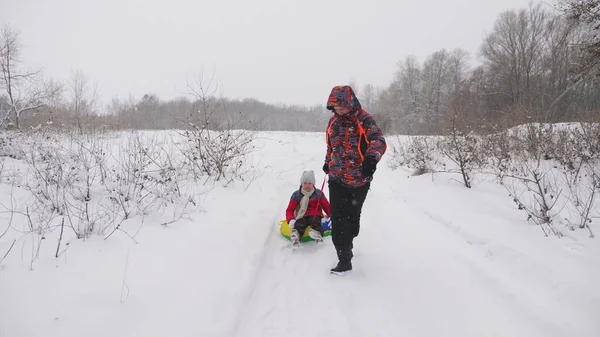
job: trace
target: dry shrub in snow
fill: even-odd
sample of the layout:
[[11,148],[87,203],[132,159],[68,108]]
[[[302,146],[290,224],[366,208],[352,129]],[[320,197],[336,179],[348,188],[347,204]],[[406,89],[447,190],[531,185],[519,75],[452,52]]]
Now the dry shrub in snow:
[[7,132],[3,132],[0,136],[0,158],[6,157],[15,158],[17,157],[18,153],[15,149],[15,142],[14,144],[15,139],[12,135]]
[[578,227],[582,229],[587,228],[591,237],[595,237],[590,226],[593,217],[599,214],[595,206],[600,185],[600,124],[589,124],[582,123],[573,125],[569,128],[560,130],[557,134],[556,158],[563,177],[564,184],[568,187],[569,195],[568,199],[570,205],[568,209],[570,215],[575,214],[576,219],[571,221],[570,217],[566,218],[571,230],[575,229],[572,222],[576,222]]
[[[26,224],[26,228],[17,228],[11,224],[13,229],[31,236],[35,244],[32,253],[32,263],[38,256],[39,249],[48,233],[59,229],[60,233],[56,254],[57,258],[69,245],[61,243],[63,237],[68,238],[71,231],[76,238],[84,239],[94,234],[108,237],[119,230],[135,240],[135,233],[126,231],[122,226],[127,220],[139,215],[164,214],[171,218],[164,220],[163,225],[174,222],[189,212],[192,205],[197,205],[194,197],[181,189],[186,174],[181,170],[182,162],[173,149],[173,144],[155,134],[150,138],[136,132],[114,140],[103,135],[54,134],[43,132],[33,132],[27,135],[30,142],[19,148],[18,157],[23,159],[24,169],[21,176],[9,180],[14,189],[22,188],[32,197],[4,206],[0,211],[11,214],[11,218],[20,217],[12,223]],[[121,146],[110,146],[118,142]]]
[[390,168],[395,169],[401,167],[405,167],[412,170],[413,175],[421,175],[427,173],[444,172],[461,174],[462,182],[469,189],[472,185],[472,179],[475,170],[481,166],[482,159],[480,153],[480,139],[472,132],[463,132],[455,123],[455,119],[451,119],[451,125],[448,130],[448,135],[440,137],[422,136],[408,136],[404,142],[398,137],[398,146],[394,147],[390,161]]
[[186,139],[186,144],[180,148],[181,154],[185,156],[187,160],[184,163],[193,174],[195,179],[204,179],[206,183],[212,178],[215,182],[224,179],[230,181],[237,178],[243,179],[246,156],[252,152],[254,148],[252,142],[254,137],[252,133],[246,130],[237,130],[229,129],[214,131],[208,130],[191,123],[191,129],[187,130],[182,133]]
[[507,191],[519,209],[525,211],[528,219],[540,227],[546,237],[550,234],[562,237],[561,226],[565,221],[572,230],[578,228],[587,229],[593,238],[591,223],[600,216],[596,202],[600,186],[600,124],[558,125],[529,123],[503,131],[480,136],[469,132],[463,132],[453,123],[447,136],[439,137],[408,137],[395,148],[390,163],[391,168],[407,167],[417,174],[428,172],[449,172],[461,174],[465,186],[470,187],[474,173],[493,174]]
[[[506,131],[486,136],[485,144],[486,169],[494,173],[502,184],[508,191],[520,210],[524,210],[527,214],[528,218],[540,226],[546,236],[551,233],[557,236],[563,236],[557,224],[562,221],[560,214],[565,210],[578,215],[577,222],[580,228],[587,228],[593,238],[593,234],[588,224],[592,222],[590,216],[598,190],[593,167],[597,167],[597,151],[593,151],[595,139],[584,135],[595,135],[594,128],[589,126],[579,127],[572,125],[535,124],[531,123],[519,126]],[[571,219],[565,218],[570,223]]]
[[510,139],[507,131],[503,131],[499,132],[493,133],[484,136],[482,139],[481,149],[482,165],[482,171],[485,173],[491,174],[498,177],[501,182],[505,172],[509,171],[509,166],[512,159],[512,149]]
[[435,141],[429,137],[423,136],[407,136],[404,140],[398,137],[398,144],[392,148],[392,155],[388,163],[393,170],[401,167],[405,167],[412,170],[412,174],[416,176],[428,173],[436,172],[438,165],[439,167],[438,156],[439,154],[436,152]]
[[494,163],[493,168],[501,183],[507,190],[518,208],[525,211],[528,219],[539,225],[546,237],[550,233],[559,236],[563,236],[554,224],[555,217],[558,212],[556,206],[560,199],[563,190],[557,180],[556,174],[550,161],[550,154],[554,152],[555,144],[552,125],[526,124],[507,131],[508,137],[496,137],[495,139],[501,142],[508,140],[510,150],[508,156],[505,151],[507,148],[506,144],[496,144],[496,156],[489,162]]
[[236,179],[243,180],[246,166],[245,158],[254,150],[254,133],[248,129],[250,124],[243,112],[235,113],[230,113],[226,111],[222,103],[222,99],[216,97],[212,82],[205,84],[202,78],[196,78],[195,82],[187,84],[191,94],[197,102],[198,108],[188,119],[182,122],[186,129],[179,133],[187,140],[179,148],[180,153],[187,159],[183,163],[190,171],[196,180],[204,179],[205,183],[211,180],[218,181],[222,179],[229,181]]
[[475,170],[481,167],[482,158],[481,157],[480,141],[478,136],[473,131],[464,131],[457,125],[458,119],[455,115],[450,120],[449,134],[439,140],[437,146],[441,153],[451,162],[451,166],[444,163],[442,165],[443,172],[460,173],[463,180],[463,184],[468,188],[472,188],[472,180]]
[[109,169],[109,175],[105,186],[110,202],[104,206],[113,214],[112,233],[116,230],[121,230],[121,223],[126,220],[137,215],[146,215],[153,210],[162,213],[173,208],[177,209],[174,213],[177,219],[184,215],[186,209],[193,204],[193,198],[182,191],[182,186],[183,173],[181,172],[179,158],[173,155],[169,143],[155,134],[143,138],[139,133],[131,133],[120,146],[117,157],[113,158],[114,163]]

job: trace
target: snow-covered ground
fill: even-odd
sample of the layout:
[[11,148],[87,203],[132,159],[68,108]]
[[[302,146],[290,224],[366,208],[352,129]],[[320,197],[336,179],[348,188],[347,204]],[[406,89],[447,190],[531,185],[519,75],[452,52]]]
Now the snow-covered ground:
[[[38,258],[31,265],[33,235],[20,230],[28,227],[21,216],[0,240],[0,258],[15,244],[0,266],[0,337],[97,336],[287,336],[449,336],[600,337],[600,241],[590,238],[586,230],[564,231],[565,237],[544,237],[540,228],[525,220],[526,215],[517,208],[502,186],[480,179],[471,190],[456,182],[457,175],[439,174],[414,177],[402,170],[392,170],[384,163],[390,159],[392,146],[377,170],[363,210],[361,232],[355,242],[354,275],[343,277],[329,275],[329,269],[337,263],[330,236],[321,247],[311,242],[294,252],[279,232],[278,223],[304,169],[314,169],[319,188],[324,176],[321,170],[325,150],[323,133],[259,133],[252,158],[257,170],[252,184],[239,182],[225,187],[218,185],[203,194],[192,214],[164,227],[159,216],[137,217],[123,225],[137,233],[135,241],[119,230],[107,239],[96,235],[84,240],[67,235],[68,248],[57,260],[54,256],[59,236],[58,229],[45,236]],[[23,190],[2,182],[0,186],[0,202],[6,206],[27,196]],[[0,213],[0,234],[5,232],[9,214]],[[7,158],[4,170],[20,166],[20,162]],[[598,221],[591,226],[599,232]]]

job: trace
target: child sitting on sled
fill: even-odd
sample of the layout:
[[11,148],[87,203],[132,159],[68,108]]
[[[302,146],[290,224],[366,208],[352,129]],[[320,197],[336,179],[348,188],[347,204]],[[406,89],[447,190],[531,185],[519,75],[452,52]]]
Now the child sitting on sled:
[[321,222],[323,218],[323,211],[329,218],[331,215],[330,204],[321,190],[315,188],[315,176],[313,171],[304,171],[300,181],[301,185],[299,189],[293,192],[286,210],[286,219],[289,226],[292,230],[290,234],[290,239],[294,246],[298,246],[305,231],[310,226],[308,235],[318,243],[322,243],[324,231]]

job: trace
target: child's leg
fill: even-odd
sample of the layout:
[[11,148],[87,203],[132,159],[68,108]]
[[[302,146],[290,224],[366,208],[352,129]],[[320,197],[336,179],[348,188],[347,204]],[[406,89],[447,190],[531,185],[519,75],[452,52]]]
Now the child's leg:
[[306,229],[310,224],[310,219],[306,217],[304,217],[297,220],[294,225],[294,230],[295,228],[298,232],[301,239]]
[[324,232],[323,227],[321,223],[322,217],[317,216],[315,217],[310,217],[311,224],[310,227],[321,234],[322,237],[324,234]]

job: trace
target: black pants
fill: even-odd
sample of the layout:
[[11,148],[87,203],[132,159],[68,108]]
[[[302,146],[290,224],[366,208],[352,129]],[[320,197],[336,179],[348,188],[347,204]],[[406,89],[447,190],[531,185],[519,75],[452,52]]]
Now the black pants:
[[332,215],[331,219],[332,223],[332,238],[339,260],[349,262],[352,258],[353,241],[354,237],[358,236],[360,228],[360,217],[363,205],[370,187],[370,183],[360,187],[354,188],[347,187],[335,181],[329,181],[330,206]]
[[323,235],[324,233],[321,223],[321,217],[317,216],[306,216],[296,220],[294,227],[298,232],[301,239],[306,228],[310,226],[313,229]]

